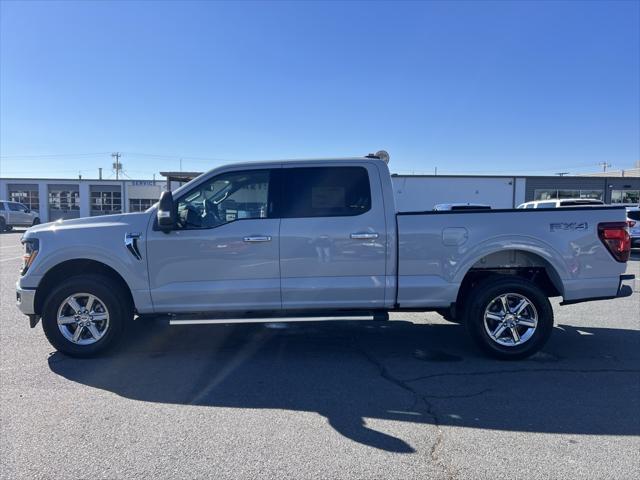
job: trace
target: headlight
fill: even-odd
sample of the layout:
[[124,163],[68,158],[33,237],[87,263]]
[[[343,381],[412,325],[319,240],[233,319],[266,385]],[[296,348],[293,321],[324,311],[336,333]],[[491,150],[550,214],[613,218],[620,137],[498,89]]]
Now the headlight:
[[23,267],[20,275],[25,275],[25,274],[35,259],[38,253],[39,249],[39,240],[34,238],[22,240],[22,242],[25,247],[25,252],[23,255]]

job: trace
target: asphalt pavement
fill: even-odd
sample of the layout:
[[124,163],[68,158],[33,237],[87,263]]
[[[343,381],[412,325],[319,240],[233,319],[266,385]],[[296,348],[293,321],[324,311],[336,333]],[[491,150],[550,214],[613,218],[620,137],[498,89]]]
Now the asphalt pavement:
[[[639,478],[640,467],[640,282],[635,281],[635,294],[629,298],[559,307],[554,300],[557,327],[544,351],[525,361],[503,362],[483,357],[468,339],[463,328],[432,313],[393,313],[391,322],[359,322],[251,325],[169,326],[161,319],[133,322],[125,341],[108,356],[85,360],[72,359],[55,352],[46,341],[40,325],[30,330],[27,319],[16,310],[14,286],[21,260],[20,232],[0,234],[0,479],[257,478],[495,479],[580,478]],[[640,253],[629,264],[629,272],[640,276]]]

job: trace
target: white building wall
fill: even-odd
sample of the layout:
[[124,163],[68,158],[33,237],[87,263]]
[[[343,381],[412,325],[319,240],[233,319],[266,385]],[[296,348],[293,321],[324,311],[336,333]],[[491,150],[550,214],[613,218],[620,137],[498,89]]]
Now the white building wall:
[[425,211],[432,210],[435,205],[441,203],[450,203],[467,202],[487,204],[494,208],[514,208],[515,179],[506,177],[459,177],[437,176],[393,176],[392,180],[395,196],[396,206],[399,211]]
[[526,178],[516,178],[515,191],[515,197],[514,208],[526,201]]
[[48,208],[48,195],[47,182],[43,181],[38,181],[39,207],[39,211],[41,223],[45,223],[49,221]]
[[82,181],[79,185],[79,194],[80,198],[79,199],[80,203],[79,208],[79,213],[80,217],[87,217],[91,215],[90,208],[90,184]]

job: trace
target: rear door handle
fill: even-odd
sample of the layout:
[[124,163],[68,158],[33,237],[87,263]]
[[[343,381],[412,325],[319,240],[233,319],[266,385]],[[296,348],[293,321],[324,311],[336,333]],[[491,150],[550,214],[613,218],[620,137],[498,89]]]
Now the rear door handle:
[[248,236],[243,238],[244,243],[245,242],[268,242],[272,240],[272,236]]
[[379,234],[374,232],[365,232],[361,233],[352,233],[350,236],[351,239],[365,240],[370,239],[377,239],[379,236]]

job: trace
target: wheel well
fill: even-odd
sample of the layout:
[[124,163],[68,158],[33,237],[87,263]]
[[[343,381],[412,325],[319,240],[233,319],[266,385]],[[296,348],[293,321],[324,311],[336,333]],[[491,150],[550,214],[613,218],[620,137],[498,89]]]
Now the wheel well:
[[476,262],[466,274],[461,284],[456,301],[456,306],[458,310],[464,302],[466,295],[475,285],[489,277],[500,275],[515,275],[533,282],[549,297],[562,296],[562,282],[555,269],[543,258],[530,252],[518,250],[507,250],[488,255]]
[[117,288],[122,290],[132,308],[134,308],[134,304],[130,289],[120,274],[112,268],[98,261],[86,259],[76,259],[63,262],[50,269],[45,275],[36,289],[35,304],[35,311],[37,315],[41,315],[44,302],[54,286],[58,285],[62,281],[77,275],[96,274],[104,276],[113,281]]

